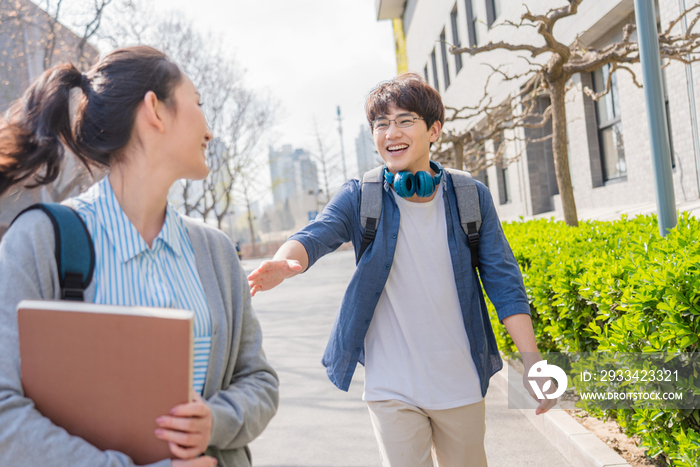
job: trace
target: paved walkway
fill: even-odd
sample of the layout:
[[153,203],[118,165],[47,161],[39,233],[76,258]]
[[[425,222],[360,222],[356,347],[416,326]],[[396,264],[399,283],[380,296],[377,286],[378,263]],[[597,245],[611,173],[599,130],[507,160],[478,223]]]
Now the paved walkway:
[[[619,219],[623,214],[627,214],[631,218],[637,215],[645,215],[657,212],[657,206],[655,202],[653,203],[645,203],[604,207],[578,210],[578,214],[579,220],[593,220],[609,221]],[[683,212],[688,211],[695,217],[700,217],[700,199],[696,199],[689,201],[679,202],[675,205],[677,210]],[[558,220],[563,220],[563,212],[547,212],[537,215],[524,217],[525,221],[537,218],[548,218],[553,217]],[[504,218],[501,220],[517,221],[520,219],[519,218]]]
[[[381,464],[366,406],[361,400],[364,380],[363,367],[359,365],[349,392],[342,392],[330,383],[320,362],[344,290],[354,270],[354,258],[351,250],[332,253],[323,258],[306,273],[287,281],[272,291],[260,293],[252,300],[264,332],[264,344],[268,357],[280,376],[281,405],[278,413],[263,434],[251,444],[255,467],[357,466],[377,467]],[[567,467],[571,466],[535,427],[518,410],[508,409],[506,396],[493,386],[486,396],[486,448],[490,467],[519,467],[540,466]],[[262,260],[244,260],[243,265],[248,273],[258,266]]]

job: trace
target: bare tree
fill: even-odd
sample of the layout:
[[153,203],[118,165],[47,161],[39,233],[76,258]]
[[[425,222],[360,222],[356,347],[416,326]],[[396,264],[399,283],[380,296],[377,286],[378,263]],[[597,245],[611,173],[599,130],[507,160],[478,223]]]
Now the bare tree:
[[255,219],[253,211],[253,205],[271,191],[271,187],[267,186],[259,181],[259,174],[263,171],[264,164],[257,159],[251,163],[241,168],[239,174],[239,180],[235,187],[235,192],[239,202],[243,204],[251,242],[253,256],[257,256],[257,249]]
[[[242,189],[238,191],[243,195],[247,207],[250,213],[250,199],[253,194],[260,191],[255,189],[259,183],[253,174],[261,170],[259,161],[261,141],[274,122],[275,105],[269,100],[263,100],[250,90],[241,87],[234,93],[231,117],[227,129],[230,142],[227,148],[228,159],[219,173],[221,191],[225,194],[219,202],[214,205],[215,215],[219,224],[219,228],[222,228],[223,219],[231,213],[233,201],[233,190],[237,187]],[[251,220],[250,226],[252,239],[254,239]]]
[[163,51],[175,61],[192,81],[202,96],[204,110],[209,127],[215,137],[207,148],[208,177],[202,181],[182,181],[180,193],[182,206],[186,214],[214,220],[221,229],[227,218],[232,214],[234,205],[234,189],[242,180],[242,174],[255,165],[260,153],[262,142],[274,123],[277,104],[261,92],[252,90],[244,81],[244,75],[238,64],[226,51],[220,38],[199,33],[188,20],[179,14],[172,14],[160,20],[148,18],[149,26],[144,26],[144,15],[138,13],[139,5],[125,4],[123,10],[135,20],[131,26],[110,31],[107,38],[116,46],[138,42],[149,44]]
[[[466,130],[458,131],[447,129],[441,133],[432,150],[434,159],[474,173],[484,170],[493,165],[504,167],[518,160],[528,143],[551,139],[551,135],[536,139],[524,138],[512,131],[510,136],[505,135],[514,128],[543,128],[551,119],[551,107],[542,112],[538,111],[538,100],[547,93],[539,87],[533,89],[536,83],[529,83],[517,94],[499,103],[494,103],[493,97],[488,91],[491,79],[498,75],[508,76],[499,68],[494,68],[484,84],[483,98],[475,105],[458,108],[446,106],[446,123],[463,121],[470,125]],[[511,157],[506,158],[507,143],[516,140],[523,142],[521,151]],[[486,148],[489,142],[494,146],[492,152]]]
[[[90,42],[101,28],[103,15],[112,0],[95,0],[89,3],[72,0],[45,0],[35,3],[28,0],[0,0],[0,110],[4,110],[14,101],[19,98],[30,84],[46,69],[59,63],[74,62],[79,69],[86,69],[100,57],[98,51]],[[16,187],[0,199],[0,232],[24,208],[36,202],[61,201],[66,198],[78,194],[103,173],[95,167],[90,170],[78,162],[67,150],[58,177],[49,184],[36,189],[33,180],[26,185]]]
[[75,29],[80,32],[78,44],[75,48],[75,54],[74,63],[83,69],[90,65],[91,60],[86,59],[86,48],[88,41],[92,39],[100,28],[105,9],[113,0],[94,0],[91,6],[86,6],[85,2],[76,3],[65,0],[44,0],[38,4],[49,15],[46,19],[48,30],[46,35],[39,42],[43,42],[44,56],[43,65],[45,70],[54,65],[54,56],[57,48],[63,52],[68,46],[59,33],[64,24]]
[[[568,0],[567,5],[552,9],[544,14],[534,14],[526,7],[519,23],[504,21],[501,26],[514,28],[533,27],[543,40],[542,46],[529,43],[493,42],[479,46],[450,48],[451,53],[476,55],[497,50],[506,50],[518,53],[527,62],[528,68],[525,72],[517,75],[509,75],[499,70],[505,80],[527,81],[526,92],[513,97],[513,102],[517,104],[519,99],[532,103],[539,96],[548,95],[551,101],[549,108],[539,116],[539,124],[551,116],[552,126],[552,142],[556,177],[563,206],[565,222],[572,226],[578,226],[578,219],[569,169],[566,130],[566,113],[565,96],[570,87],[570,80],[576,73],[589,73],[607,65],[611,67],[605,90],[596,94],[588,88],[584,91],[594,99],[598,99],[610,90],[612,71],[624,70],[630,73],[635,84],[641,87],[634,72],[628,65],[640,61],[638,43],[630,39],[637,26],[631,22],[623,27],[621,40],[600,48],[595,48],[583,43],[579,36],[571,45],[564,44],[554,36],[554,26],[559,20],[576,15],[583,0]],[[660,57],[688,63],[699,60],[700,34],[693,31],[700,17],[700,4],[687,9],[659,33]],[[520,120],[516,117],[504,120],[510,126],[532,125],[538,117],[525,111],[526,119]],[[695,11],[695,15],[684,34],[673,34],[673,30],[683,17]],[[469,140],[469,131],[445,137],[459,140],[454,148],[459,150],[459,143]],[[463,109],[455,110],[456,115]]]
[[254,221],[254,216],[252,210],[250,194],[250,188],[246,182],[242,182],[244,183],[240,184],[246,205],[247,218],[252,248],[252,254],[254,257],[257,256],[256,240],[255,234]]
[[152,0],[113,0],[113,5],[105,15],[103,25],[96,34],[102,48],[107,50],[127,46],[147,43],[152,34],[154,26],[160,16],[156,10]]
[[314,135],[318,149],[317,153],[313,155],[313,159],[321,166],[321,172],[325,193],[326,200],[325,204],[329,204],[331,197],[331,187],[337,177],[333,174],[339,174],[339,163],[337,155],[330,153],[327,141],[328,137],[322,136],[315,118],[313,119]]
[[[92,39],[100,29],[105,10],[105,8],[114,0],[93,0],[93,9],[87,14],[90,15],[89,20],[83,23],[82,34],[81,39],[78,45],[78,50],[77,63],[81,64],[85,63],[86,46],[88,45],[88,41]],[[51,0],[47,0],[48,3]]]
[[96,36],[102,25],[102,20],[107,8],[113,0],[95,0],[88,2],[73,0],[44,0],[34,3],[28,0],[0,0],[0,23],[5,33],[15,30],[16,46],[11,54],[18,58],[31,59],[36,53],[41,54],[43,70],[47,69],[60,62],[70,61],[83,70],[89,67],[98,57],[97,50],[88,43]]

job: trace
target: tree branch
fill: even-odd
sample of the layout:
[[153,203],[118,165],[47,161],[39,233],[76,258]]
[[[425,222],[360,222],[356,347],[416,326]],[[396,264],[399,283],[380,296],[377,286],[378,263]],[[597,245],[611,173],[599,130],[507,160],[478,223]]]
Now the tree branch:
[[[700,8],[700,4],[697,4],[683,11],[678,17],[671,21],[666,29],[662,34],[664,36],[670,36],[672,30],[687,14],[696,9]],[[692,26],[688,27],[686,33],[692,30]],[[697,21],[698,17],[697,15],[693,22],[693,26],[696,21]]]
[[490,42],[487,44],[482,46],[466,47],[452,47],[449,49],[450,53],[457,55],[458,54],[467,53],[473,56],[477,54],[494,50],[501,49],[513,51],[526,51],[530,52],[532,57],[538,56],[544,53],[554,51],[548,46],[537,47],[527,44],[512,44],[501,41],[496,43]]
[[[642,84],[638,82],[637,77],[635,73],[632,69],[628,67],[623,65],[616,64],[615,68],[617,69],[621,69],[626,71],[630,74],[635,85],[639,88],[643,88]],[[664,67],[668,65],[668,63],[664,66]]]

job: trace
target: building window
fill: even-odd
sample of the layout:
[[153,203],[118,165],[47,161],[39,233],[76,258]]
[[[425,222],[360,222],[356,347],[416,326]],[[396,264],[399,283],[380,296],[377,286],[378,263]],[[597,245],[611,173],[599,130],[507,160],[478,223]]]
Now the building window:
[[[485,160],[487,156],[486,149],[484,142],[483,141],[475,146],[473,150],[473,155],[472,157],[476,158],[479,163]],[[479,181],[483,183],[486,187],[489,187],[489,182],[487,168],[483,168],[477,171],[472,171],[472,175],[474,179]]]
[[[457,19],[457,5],[456,3],[450,15],[451,17],[451,23],[452,35],[453,43],[455,47],[461,47],[461,42],[459,36],[458,26]],[[462,67],[462,58],[461,54],[454,55],[455,61],[455,73],[458,74]]]
[[433,84],[435,89],[439,92],[440,91],[439,86],[438,77],[437,66],[435,50],[434,48],[431,53],[431,63],[432,67],[434,84]]
[[[499,201],[501,205],[510,203],[512,201],[509,180],[506,155],[505,150],[500,159],[496,157],[497,164],[496,169],[499,197]],[[500,136],[499,138],[493,140],[494,150],[494,156],[498,155],[500,147],[502,143]]]
[[487,169],[483,169],[479,170],[475,176],[473,178],[481,182],[488,188],[489,188],[489,181]]
[[472,47],[478,45],[479,40],[477,31],[477,27],[478,17],[476,7],[476,0],[465,0],[465,5],[467,20],[467,26],[469,42],[469,46]]
[[428,74],[428,65],[426,64],[424,68],[424,78],[427,83],[429,83]]
[[444,27],[440,35],[441,59],[442,57],[443,72],[445,88],[446,90],[450,85],[450,81],[448,59],[447,55],[446,42],[446,35]]
[[501,4],[501,0],[486,0],[487,22],[488,27],[490,28],[502,12]]
[[676,164],[674,150],[672,133],[671,120],[670,107],[668,94],[665,92],[665,108],[667,120],[667,124],[669,140],[670,157],[671,161],[672,168],[676,168]]
[[510,203],[512,200],[511,196],[511,192],[509,184],[509,180],[508,169],[507,167],[498,167],[499,198],[501,205]]
[[[666,71],[667,68],[662,68],[662,87],[664,95],[664,106],[666,114],[667,122],[667,128],[669,140],[669,144],[671,164],[674,170],[676,166],[676,162],[674,152],[672,132],[670,113],[670,108],[668,90],[667,86]],[[657,12],[656,21],[657,31],[659,34],[663,32],[662,31],[660,19],[660,16]]]
[[672,168],[676,168],[676,163],[674,151],[672,132],[671,121],[670,104],[667,86],[666,73],[666,68],[662,68],[662,86],[664,94],[664,105],[666,114],[667,122],[667,127],[669,139],[670,156]]
[[596,102],[596,112],[603,177],[604,182],[625,177],[627,172],[625,159],[618,87],[615,72],[610,77],[610,65],[606,65],[592,73],[594,92],[601,92],[606,89],[606,84],[609,77],[611,81],[610,91]]

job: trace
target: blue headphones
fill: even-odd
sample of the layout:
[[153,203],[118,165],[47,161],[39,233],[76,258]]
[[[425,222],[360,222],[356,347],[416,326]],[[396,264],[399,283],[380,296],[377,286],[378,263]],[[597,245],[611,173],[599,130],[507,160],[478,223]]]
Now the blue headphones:
[[403,198],[409,198],[416,194],[420,197],[428,197],[432,195],[442,179],[442,167],[434,161],[430,161],[430,167],[437,174],[433,177],[429,172],[424,171],[420,171],[415,174],[407,171],[400,172],[395,175],[390,172],[384,166],[384,177],[387,182],[393,186],[396,193]]

